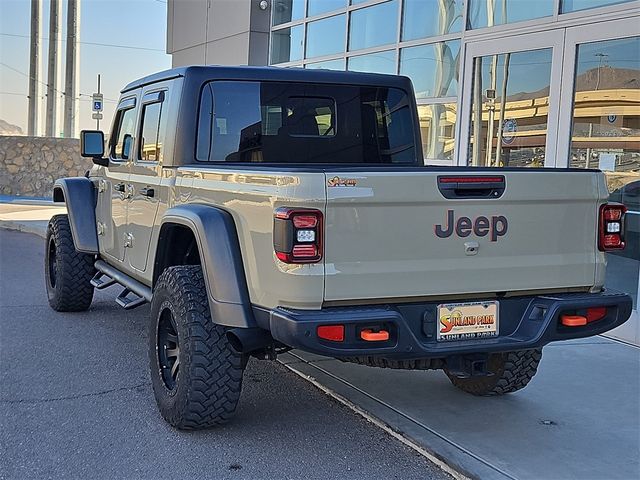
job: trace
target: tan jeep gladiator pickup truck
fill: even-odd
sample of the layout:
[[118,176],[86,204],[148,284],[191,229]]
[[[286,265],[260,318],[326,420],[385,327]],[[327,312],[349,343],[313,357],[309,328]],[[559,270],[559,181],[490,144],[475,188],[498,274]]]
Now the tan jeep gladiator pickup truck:
[[66,202],[69,214],[54,216],[48,227],[45,270],[49,303],[57,311],[88,310],[95,290],[117,284],[123,288],[116,301],[125,309],[151,302],[148,341],[152,384],[161,414],[172,426],[188,429],[208,427],[228,420],[236,409],[247,357],[271,358],[291,348],[377,367],[443,370],[457,388],[476,395],[499,395],[522,389],[536,373],[543,347],[548,342],[597,335],[620,325],[629,318],[633,302],[628,295],[604,289],[605,251],[624,248],[624,205],[608,203],[604,176],[599,170],[435,167],[424,166],[416,105],[410,80],[401,76],[309,70],[244,67],[188,67],[166,71],[133,82],[123,89],[105,152],[103,132],[82,131],[81,155],[93,158],[94,166],[85,177],[58,179],[52,192],[55,202]]

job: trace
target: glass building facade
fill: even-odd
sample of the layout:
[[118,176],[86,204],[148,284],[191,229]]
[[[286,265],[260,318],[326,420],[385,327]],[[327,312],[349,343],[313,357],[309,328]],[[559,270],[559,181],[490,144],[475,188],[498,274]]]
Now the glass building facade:
[[[412,79],[417,99],[425,163],[435,165],[599,168],[605,172],[611,199],[627,205],[627,247],[623,254],[609,255],[608,286],[631,293],[637,310],[640,272],[640,2],[627,0],[272,0],[270,65],[374,72],[406,75]],[[636,319],[635,332],[622,332],[624,338],[640,344],[640,328]]]

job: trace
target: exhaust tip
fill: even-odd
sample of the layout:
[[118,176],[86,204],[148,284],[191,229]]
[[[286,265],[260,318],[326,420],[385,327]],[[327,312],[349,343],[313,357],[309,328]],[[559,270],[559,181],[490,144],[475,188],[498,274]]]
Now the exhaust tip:
[[274,340],[271,335],[270,332],[261,328],[236,328],[226,332],[226,337],[231,347],[237,352],[245,354],[264,349],[274,344]]
[[243,351],[242,343],[238,337],[234,334],[232,330],[226,332],[226,336],[229,343],[232,348],[236,351],[241,353],[245,353]]

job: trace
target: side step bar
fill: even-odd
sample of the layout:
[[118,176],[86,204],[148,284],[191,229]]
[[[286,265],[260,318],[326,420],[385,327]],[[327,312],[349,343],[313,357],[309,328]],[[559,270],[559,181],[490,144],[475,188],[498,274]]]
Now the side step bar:
[[116,283],[124,287],[123,291],[116,297],[116,302],[122,307],[126,309],[132,309],[145,303],[151,302],[152,296],[152,292],[151,288],[123,273],[101,260],[97,260],[94,267],[99,271],[90,282],[96,289],[103,289]]

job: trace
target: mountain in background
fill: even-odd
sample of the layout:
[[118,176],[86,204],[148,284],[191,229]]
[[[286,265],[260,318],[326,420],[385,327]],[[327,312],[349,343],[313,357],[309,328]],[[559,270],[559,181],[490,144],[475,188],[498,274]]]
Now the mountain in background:
[[4,120],[0,119],[0,135],[24,135],[22,128],[16,125],[11,124]]
[[[582,92],[587,91],[603,90],[622,89],[640,89],[640,71],[636,69],[615,68],[605,65],[598,69],[597,67],[584,72],[576,77],[576,91]],[[549,96],[549,86],[535,92],[520,92],[507,97],[508,101],[513,101],[534,99]],[[598,70],[600,70],[599,77],[598,81]]]

